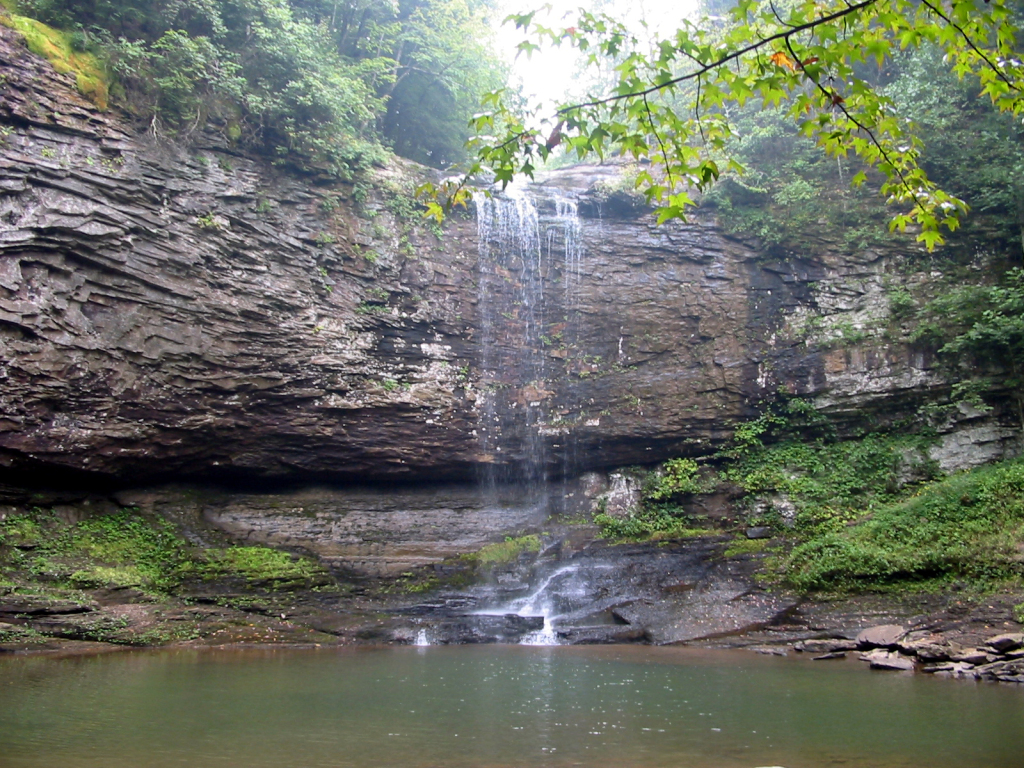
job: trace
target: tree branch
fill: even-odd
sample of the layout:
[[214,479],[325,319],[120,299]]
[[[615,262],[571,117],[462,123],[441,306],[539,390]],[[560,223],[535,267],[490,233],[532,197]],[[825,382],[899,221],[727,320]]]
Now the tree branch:
[[792,46],[791,41],[787,38],[785,43],[797,66],[799,66],[805,77],[828,99],[832,102],[833,108],[838,108],[848,120],[867,136],[871,142],[878,150],[885,161],[895,172],[899,178],[901,184],[911,195],[917,208],[922,206],[916,192],[907,181],[901,169],[891,158],[889,154],[871,130],[855,117],[850,112],[844,105],[835,98],[833,93],[823,86],[818,79],[812,76],[802,65],[799,57]]
[[996,75],[1000,79],[1014,90],[1019,91],[1020,89],[1019,84],[1014,82],[1008,78],[998,66],[989,58],[987,54],[978,47],[969,36],[966,31],[939,9],[934,6],[929,0],[921,0],[922,4],[952,27],[962,36],[969,46],[988,66]]
[[674,85],[691,80],[729,63],[778,40],[787,40],[794,35],[835,21],[875,4],[879,0],[863,0],[858,3],[817,19],[761,39],[707,64],[703,64],[698,70],[649,88],[639,91],[607,97],[564,107],[558,110],[556,114],[561,115],[589,107],[600,106],[631,98],[646,97]]

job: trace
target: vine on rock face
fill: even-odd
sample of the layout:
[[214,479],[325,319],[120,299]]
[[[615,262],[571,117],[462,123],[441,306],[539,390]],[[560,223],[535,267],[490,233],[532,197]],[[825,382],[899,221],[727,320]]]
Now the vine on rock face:
[[427,215],[442,216],[446,208],[467,201],[466,178],[488,168],[504,186],[516,175],[528,175],[559,146],[581,160],[617,154],[650,161],[637,177],[636,186],[655,207],[659,222],[682,217],[695,202],[692,192],[706,190],[726,168],[739,172],[743,167],[726,152],[735,128],[729,110],[758,100],[765,108],[785,108],[788,116],[830,156],[857,156],[864,167],[850,179],[855,187],[867,182],[869,168],[882,173],[881,194],[902,209],[891,218],[891,229],[915,228],[918,240],[930,250],[944,241],[940,229],[955,230],[968,205],[937,186],[919,164],[921,144],[910,121],[900,116],[892,99],[873,85],[865,70],[892,60],[903,49],[937,46],[948,67],[960,77],[977,77],[982,91],[1001,111],[1024,112],[1024,64],[1015,49],[1018,27],[1005,0],[977,4],[972,0],[827,0],[739,0],[726,24],[716,21],[687,22],[670,37],[652,42],[648,54],[627,27],[603,14],[582,11],[573,26],[553,30],[535,22],[535,12],[508,17],[531,38],[518,46],[527,56],[545,43],[578,49],[594,66],[607,59],[617,61],[617,82],[610,92],[562,106],[552,115],[516,111],[503,90],[492,93],[473,122],[477,158],[464,179],[421,190],[434,198]]

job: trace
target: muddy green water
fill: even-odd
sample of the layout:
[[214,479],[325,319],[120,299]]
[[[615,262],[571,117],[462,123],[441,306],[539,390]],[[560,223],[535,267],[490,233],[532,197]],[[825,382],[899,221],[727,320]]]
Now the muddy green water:
[[309,768],[316,766],[363,768],[479,768],[588,766],[594,768],[752,768],[756,766],[872,768],[1021,768],[1024,764],[1024,688],[937,680],[925,676],[868,672],[859,661],[815,662],[759,656],[749,652],[712,652],[658,648],[540,648],[491,646],[369,649],[328,651],[122,653],[86,658],[0,658],[0,768]]

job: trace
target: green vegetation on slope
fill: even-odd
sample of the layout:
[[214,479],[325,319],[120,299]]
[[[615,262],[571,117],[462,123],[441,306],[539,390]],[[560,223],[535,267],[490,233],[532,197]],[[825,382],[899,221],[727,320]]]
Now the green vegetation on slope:
[[959,579],[981,584],[1024,577],[1024,460],[1018,459],[960,474],[923,487],[909,499],[880,506],[859,525],[813,537],[793,550],[786,565],[786,579],[798,588],[818,590],[868,589],[901,583],[908,584]]
[[114,101],[134,112],[153,132],[186,134],[205,126],[218,127],[232,141],[282,160],[325,169],[344,176],[385,158],[388,144],[404,155],[439,167],[461,158],[470,120],[482,92],[502,86],[505,73],[487,46],[486,5],[468,0],[402,0],[393,4],[366,0],[227,0],[133,3],[122,0],[21,0],[12,24],[24,33],[30,47],[53,61],[59,69],[78,71],[80,88],[100,101],[102,81],[93,69],[75,64],[62,69],[69,58],[95,56],[106,65]]
[[75,73],[78,90],[102,109],[107,109],[109,98],[109,85],[107,75],[94,54],[81,50],[76,50],[72,43],[72,36],[33,19],[15,14],[8,17],[0,16],[0,23],[7,24],[22,34],[29,49],[50,61],[56,71],[63,73]]
[[912,338],[935,349],[960,380],[954,394],[984,406],[981,393],[996,387],[1003,388],[1010,393],[1020,425],[1024,430],[1024,268],[1010,269],[997,283],[984,285],[952,285],[916,313],[917,324]]
[[640,506],[624,519],[598,514],[594,518],[608,537],[639,539],[682,538],[702,532],[691,527],[700,520],[686,512],[694,494],[732,487],[743,520],[726,521],[726,527],[768,526],[779,539],[769,546],[764,540],[737,539],[725,552],[726,557],[772,550],[775,575],[800,590],[841,592],[906,588],[938,588],[957,581],[983,589],[1024,579],[1024,459],[1008,460],[945,478],[927,455],[933,439],[926,426],[866,434],[857,439],[837,441],[829,433],[829,423],[804,400],[782,396],[759,417],[738,426],[731,445],[702,468],[692,460],[674,460],[647,476]]
[[837,441],[828,420],[803,399],[780,395],[759,417],[737,425],[731,443],[702,467],[692,459],[672,459],[657,471],[646,473],[640,507],[621,519],[601,513],[594,518],[606,537],[638,539],[690,536],[708,532],[704,522],[687,513],[687,503],[695,494],[708,493],[723,485],[738,490],[747,497],[740,504],[750,506],[756,499],[774,495],[786,501],[787,518],[769,505],[762,511],[749,510],[749,523],[780,528],[790,525],[801,537],[837,529],[874,506],[909,494],[907,481],[931,478],[937,472],[924,453],[931,439],[926,434],[871,432],[857,440]]

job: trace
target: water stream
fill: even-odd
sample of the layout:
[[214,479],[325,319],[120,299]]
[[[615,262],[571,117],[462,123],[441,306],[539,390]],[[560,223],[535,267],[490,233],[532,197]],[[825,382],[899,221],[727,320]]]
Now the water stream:
[[641,647],[567,647],[479,646],[353,649],[348,651],[130,652],[83,658],[0,658],[0,768],[572,768],[755,768],[760,765],[793,768],[1019,768],[1024,750],[1024,696],[1014,687],[936,680],[928,676],[868,672],[859,661],[814,662],[737,652]]

